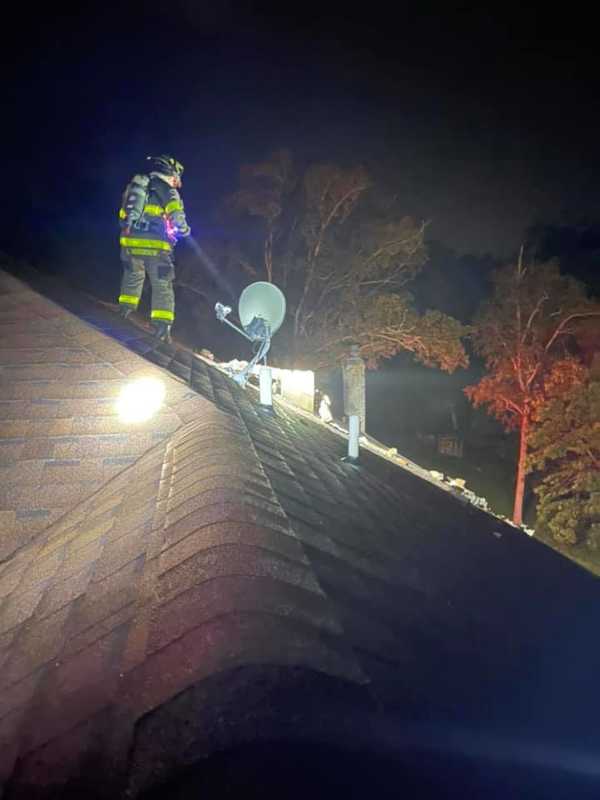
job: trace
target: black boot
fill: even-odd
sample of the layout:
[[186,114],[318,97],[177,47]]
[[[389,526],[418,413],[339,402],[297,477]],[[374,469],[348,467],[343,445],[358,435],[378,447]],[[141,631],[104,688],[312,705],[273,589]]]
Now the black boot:
[[133,312],[133,308],[125,305],[121,305],[119,308],[119,314],[123,319],[127,319],[132,312]]
[[166,343],[171,343],[172,340],[170,332],[171,330],[171,325],[165,321],[160,320],[152,322],[155,329],[155,338],[160,340]]

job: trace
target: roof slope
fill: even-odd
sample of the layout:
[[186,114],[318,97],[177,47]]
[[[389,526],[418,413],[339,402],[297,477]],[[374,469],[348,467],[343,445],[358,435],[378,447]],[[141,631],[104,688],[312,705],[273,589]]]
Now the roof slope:
[[[42,296],[4,271],[0,276],[0,531],[0,560],[5,559],[37,533],[62,516],[182,425],[189,417],[197,400],[181,382],[168,378],[113,340],[76,317],[61,306]],[[165,378],[167,393],[164,409],[150,421],[135,427],[119,421],[114,409],[114,402],[126,376],[154,373]],[[112,334],[126,336],[126,331],[114,320],[106,320]]]
[[[271,415],[221,372],[177,346],[155,345],[147,336],[72,293],[62,298],[86,323],[11,278],[1,276],[6,305],[27,296],[29,311],[74,334],[70,343],[111,357],[111,393],[139,365],[162,376],[169,387],[170,432],[159,423],[139,451],[129,451],[139,433],[121,433],[123,451],[134,456],[117,474],[104,473],[50,525],[25,531],[0,567],[0,737],[1,771],[9,798],[42,797],[49,786],[76,785],[82,774],[104,777],[93,784],[98,796],[116,796],[126,785],[132,797],[218,749],[280,735],[318,739],[367,736],[375,746],[389,747],[389,725],[416,733],[424,723],[523,741],[542,736],[549,746],[582,745],[595,729],[598,710],[595,691],[600,654],[595,625],[600,607],[598,580],[536,541],[389,462],[363,451],[359,468],[341,462],[345,443],[322,425],[279,405]],[[6,352],[15,353],[24,334],[18,318],[3,339]],[[60,385],[68,398],[81,389],[80,373],[62,371]],[[24,449],[5,469],[28,473]],[[53,428],[36,428],[36,437],[57,447]],[[32,404],[10,397],[14,420]],[[96,417],[101,430],[112,420],[106,403]],[[52,378],[43,379],[46,392],[56,390]],[[20,428],[26,447],[28,425]]]

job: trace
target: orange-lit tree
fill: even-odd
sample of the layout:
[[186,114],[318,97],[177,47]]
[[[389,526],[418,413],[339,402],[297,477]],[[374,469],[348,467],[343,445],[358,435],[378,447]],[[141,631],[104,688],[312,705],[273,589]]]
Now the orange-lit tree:
[[296,172],[287,151],[277,151],[260,163],[241,168],[239,189],[227,199],[224,208],[239,226],[251,224],[238,238],[235,254],[243,274],[276,282],[284,291],[288,301],[287,325],[278,338],[278,346],[285,342],[288,355],[296,366],[327,367],[339,360],[356,343],[370,366],[403,350],[411,351],[422,363],[451,371],[468,363],[461,339],[468,331],[457,321],[438,311],[417,312],[406,286],[426,264],[425,226],[400,212],[396,196],[386,196],[376,188],[363,166],[345,167],[319,162]]
[[531,438],[529,465],[540,473],[541,479],[535,489],[538,500],[536,532],[553,543],[567,548],[573,553],[582,554],[597,565],[600,552],[600,354],[594,369],[581,368],[581,380],[567,392],[559,392],[557,397],[551,397],[541,412]]
[[571,277],[560,274],[559,265],[555,262],[526,267],[520,254],[519,262],[496,271],[493,278],[493,295],[482,307],[475,320],[471,335],[476,352],[483,358],[488,373],[476,384],[465,388],[465,392],[475,406],[483,406],[509,430],[519,430],[519,442],[514,499],[513,520],[518,525],[522,524],[523,503],[527,465],[526,460],[531,430],[545,403],[567,392],[580,380],[580,368],[575,341],[580,325],[592,317],[600,316],[600,306],[588,299],[583,285]]

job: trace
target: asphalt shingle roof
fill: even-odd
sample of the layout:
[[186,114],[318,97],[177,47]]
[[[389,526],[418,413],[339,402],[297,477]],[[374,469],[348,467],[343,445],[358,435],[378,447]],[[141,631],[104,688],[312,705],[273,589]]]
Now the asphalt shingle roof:
[[[1,480],[0,485],[0,781],[6,782],[7,798],[43,797],[48,786],[76,785],[85,771],[104,776],[96,786],[99,798],[127,790],[133,797],[213,751],[281,729],[310,738],[314,726],[337,738],[361,708],[360,730],[376,743],[385,720],[452,724],[522,736],[543,735],[555,743],[585,740],[595,730],[598,708],[595,691],[600,655],[596,633],[600,596],[597,580],[538,542],[392,463],[364,450],[359,468],[342,462],[345,442],[321,424],[278,403],[272,415],[219,370],[177,345],[156,345],[149,336],[75,293],[61,289],[61,306],[8,274],[0,273]],[[165,410],[141,428],[119,423],[112,404],[122,384],[137,374],[160,376],[167,388]],[[48,295],[57,290],[38,277],[36,282]],[[278,695],[277,710],[267,699]]]

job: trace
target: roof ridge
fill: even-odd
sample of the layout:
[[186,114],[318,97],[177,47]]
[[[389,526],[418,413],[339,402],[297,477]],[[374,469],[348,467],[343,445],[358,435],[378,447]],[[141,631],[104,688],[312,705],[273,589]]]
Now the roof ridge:
[[[296,539],[310,569],[316,584],[330,608],[330,612],[343,635],[346,633],[341,615],[335,607],[329,595],[324,588],[302,538],[295,529],[293,522],[283,506],[270,478],[261,461],[251,434],[244,418],[240,415],[240,420],[256,461],[273,496],[276,500],[277,504],[287,521],[291,531]],[[358,674],[364,674],[359,662],[353,651],[348,649],[348,657],[352,659],[353,665],[356,669]]]

